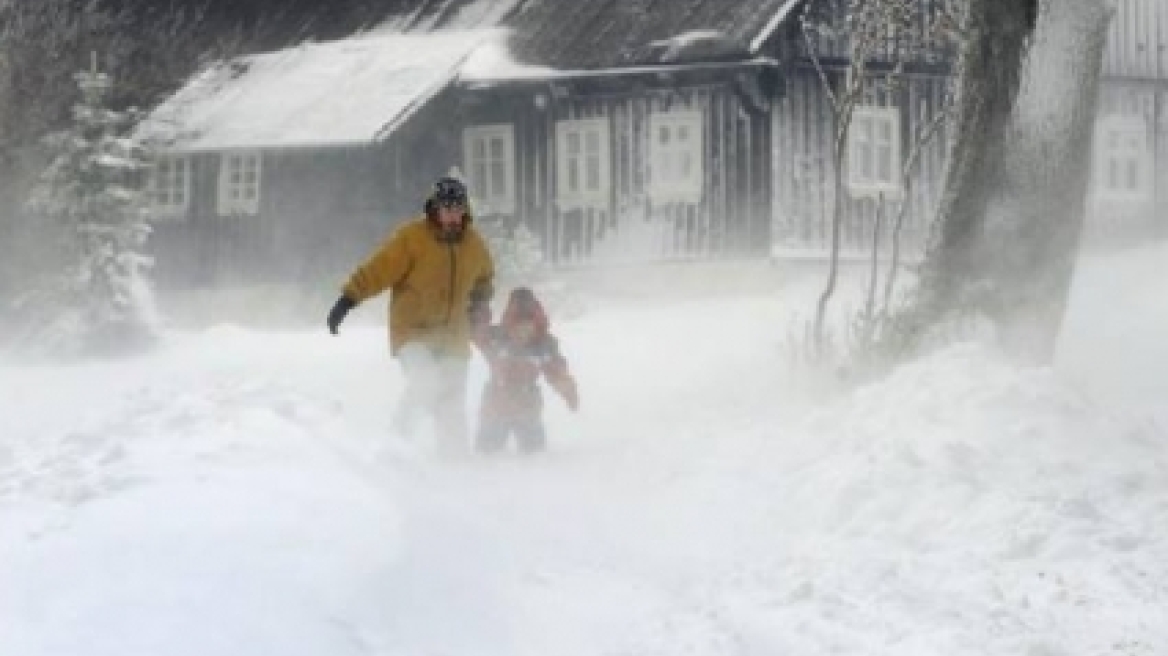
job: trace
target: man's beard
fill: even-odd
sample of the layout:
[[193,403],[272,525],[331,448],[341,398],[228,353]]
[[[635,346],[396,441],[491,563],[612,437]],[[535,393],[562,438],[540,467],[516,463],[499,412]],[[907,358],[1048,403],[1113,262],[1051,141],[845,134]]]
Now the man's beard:
[[439,224],[439,234],[442,241],[447,242],[451,242],[458,241],[462,235],[463,229],[461,224],[456,224],[448,226]]

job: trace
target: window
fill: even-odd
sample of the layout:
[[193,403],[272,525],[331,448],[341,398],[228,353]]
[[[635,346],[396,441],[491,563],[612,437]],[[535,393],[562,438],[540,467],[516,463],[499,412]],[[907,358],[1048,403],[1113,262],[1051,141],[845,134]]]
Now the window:
[[1141,200],[1148,198],[1151,187],[1151,161],[1148,147],[1149,137],[1146,122],[1138,116],[1111,116],[1102,120],[1097,131],[1094,182],[1095,193],[1100,197],[1116,200]]
[[557,200],[563,204],[574,205],[607,205],[610,198],[610,176],[609,127],[606,119],[559,121],[556,126],[557,172]]
[[853,196],[873,196],[881,194],[887,196],[898,196],[901,190],[900,179],[901,160],[899,112],[893,107],[857,107],[853,114],[848,139],[848,187]]
[[171,216],[184,214],[188,208],[190,193],[190,159],[183,156],[162,156],[156,160],[148,178],[147,195],[154,214]]
[[234,215],[257,214],[259,210],[261,162],[260,153],[250,152],[223,153],[221,160],[219,183],[218,213],[225,216]]
[[651,115],[650,121],[650,195],[655,202],[700,202],[703,190],[703,162],[702,113],[697,111],[677,111]]
[[468,172],[472,204],[476,212],[483,214],[512,214],[515,206],[514,162],[514,129],[510,124],[469,126],[464,131],[464,165]]

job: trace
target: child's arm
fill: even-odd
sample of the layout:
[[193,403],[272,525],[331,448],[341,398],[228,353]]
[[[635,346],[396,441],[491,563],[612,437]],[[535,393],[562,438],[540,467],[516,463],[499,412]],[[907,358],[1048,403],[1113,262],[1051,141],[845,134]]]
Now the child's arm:
[[554,336],[548,335],[546,345],[547,351],[541,369],[545,378],[554,391],[561,396],[572,411],[577,411],[579,406],[579,400],[577,384],[575,379],[570,373],[567,360],[560,352],[557,341]]
[[498,350],[497,343],[496,334],[500,327],[487,324],[480,324],[476,326],[472,326],[471,339],[474,344],[479,350],[488,364],[493,364]]

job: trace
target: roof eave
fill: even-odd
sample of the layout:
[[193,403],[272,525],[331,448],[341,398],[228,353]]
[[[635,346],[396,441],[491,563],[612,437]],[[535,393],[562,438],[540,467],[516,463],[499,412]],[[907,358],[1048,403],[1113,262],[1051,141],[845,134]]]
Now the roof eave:
[[456,79],[456,83],[464,87],[527,83],[537,84],[558,81],[612,77],[619,77],[736,68],[765,67],[777,67],[781,65],[775,58],[758,56],[753,58],[712,62],[700,62],[680,64],[657,64],[622,67],[552,71],[543,71],[506,76],[483,78],[473,77]]
[[381,142],[371,138],[366,140],[346,140],[327,142],[275,143],[226,143],[195,146],[191,147],[175,145],[158,147],[159,150],[171,155],[191,156],[208,155],[229,152],[252,151],[275,152],[310,151],[356,148],[378,146]]

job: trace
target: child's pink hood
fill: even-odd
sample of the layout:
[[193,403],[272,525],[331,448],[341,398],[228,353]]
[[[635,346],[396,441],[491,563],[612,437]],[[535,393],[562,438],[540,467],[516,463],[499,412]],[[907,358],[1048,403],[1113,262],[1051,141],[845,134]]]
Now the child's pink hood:
[[534,322],[537,335],[546,335],[550,328],[550,323],[542,305],[529,288],[521,287],[513,290],[510,295],[501,322],[505,326],[509,326],[526,319]]

